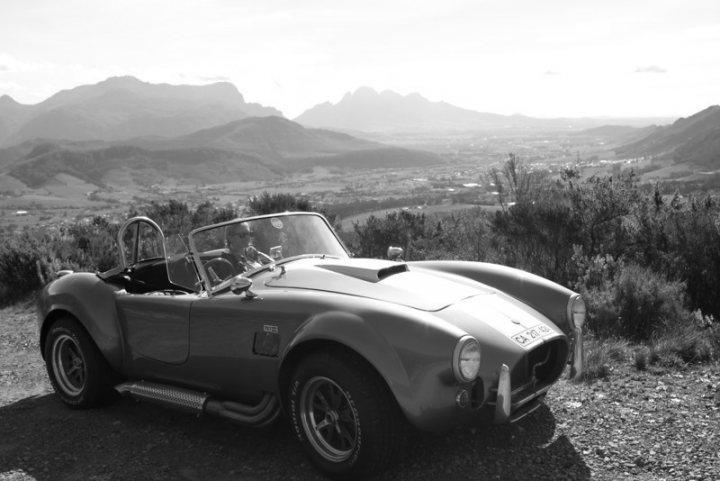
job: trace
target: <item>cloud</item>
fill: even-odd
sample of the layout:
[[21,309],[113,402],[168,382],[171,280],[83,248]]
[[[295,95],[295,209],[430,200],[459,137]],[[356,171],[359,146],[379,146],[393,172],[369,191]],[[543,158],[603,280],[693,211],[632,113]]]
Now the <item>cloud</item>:
[[650,66],[640,67],[635,70],[635,73],[667,73],[667,70],[659,66],[655,65],[648,65]]

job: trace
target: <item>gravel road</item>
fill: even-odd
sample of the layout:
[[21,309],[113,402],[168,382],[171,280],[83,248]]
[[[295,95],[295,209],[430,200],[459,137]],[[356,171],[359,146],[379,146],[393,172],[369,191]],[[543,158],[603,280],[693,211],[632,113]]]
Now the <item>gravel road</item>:
[[[440,434],[417,434],[403,460],[393,469],[376,480],[586,480],[720,480],[720,365],[690,367],[684,370],[638,372],[632,366],[616,366],[607,381],[579,385],[562,381],[549,394],[545,406],[515,425],[461,430]],[[25,305],[0,310],[0,480],[93,480],[206,480],[210,481],[323,480],[306,461],[285,420],[265,429],[244,428],[212,417],[198,418],[123,398],[106,409],[83,411],[68,410],[51,391],[37,347],[32,305]]]

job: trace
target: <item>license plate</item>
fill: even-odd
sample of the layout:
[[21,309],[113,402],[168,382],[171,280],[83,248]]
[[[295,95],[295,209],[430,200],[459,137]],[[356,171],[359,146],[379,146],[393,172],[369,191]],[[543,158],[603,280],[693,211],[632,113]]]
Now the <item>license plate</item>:
[[550,335],[554,332],[552,329],[545,325],[539,325],[530,328],[522,332],[512,336],[512,339],[520,345],[524,347],[528,346]]

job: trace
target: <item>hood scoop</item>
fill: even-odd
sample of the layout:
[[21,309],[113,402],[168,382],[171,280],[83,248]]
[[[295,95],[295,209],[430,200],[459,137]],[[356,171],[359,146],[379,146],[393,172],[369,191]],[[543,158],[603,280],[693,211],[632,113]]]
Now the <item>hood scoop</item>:
[[395,274],[406,272],[409,270],[407,264],[401,263],[392,263],[391,265],[377,269],[371,266],[363,265],[324,265],[318,266],[324,269],[351,277],[369,282],[375,283],[380,281]]

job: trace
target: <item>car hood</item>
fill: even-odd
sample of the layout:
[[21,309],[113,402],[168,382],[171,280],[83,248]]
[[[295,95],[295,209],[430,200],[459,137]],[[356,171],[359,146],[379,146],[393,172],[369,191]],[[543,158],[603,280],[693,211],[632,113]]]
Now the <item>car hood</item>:
[[482,284],[458,276],[411,268],[407,264],[373,259],[303,259],[284,265],[281,270],[276,269],[265,282],[267,287],[309,289],[370,298],[402,305],[429,312],[441,310],[461,300],[475,296],[494,294],[494,290]]
[[267,287],[309,289],[370,298],[401,305],[432,313],[438,321],[444,321],[485,342],[488,352],[498,350],[497,354],[511,350],[519,353],[530,350],[542,343],[558,337],[564,337],[561,330],[542,314],[518,300],[495,289],[464,277],[400,263],[379,260],[359,259],[339,260],[304,259],[287,264],[284,269],[275,269],[264,283]]

